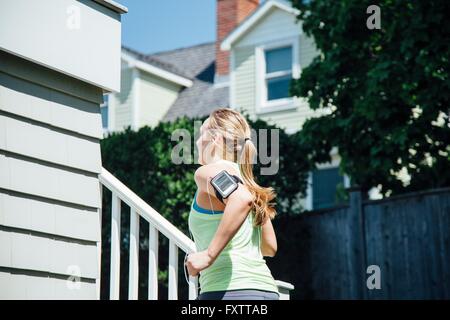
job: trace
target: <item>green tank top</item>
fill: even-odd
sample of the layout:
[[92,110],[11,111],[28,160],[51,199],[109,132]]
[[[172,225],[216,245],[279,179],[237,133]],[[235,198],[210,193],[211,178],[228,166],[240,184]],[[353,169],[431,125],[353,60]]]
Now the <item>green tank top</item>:
[[[245,289],[256,289],[270,291],[278,293],[278,288],[272,275],[260,250],[261,244],[261,227],[253,227],[253,216],[250,212],[247,217],[236,234],[230,241],[211,266],[200,272],[199,282],[200,288],[200,293],[214,291]],[[189,229],[192,235],[198,251],[206,250],[213,238],[218,227],[224,212],[222,211],[211,210],[199,207],[196,201],[197,191],[192,202],[191,208],[188,220]],[[226,160],[221,160],[227,162],[236,167],[240,174],[239,166],[237,163]]]

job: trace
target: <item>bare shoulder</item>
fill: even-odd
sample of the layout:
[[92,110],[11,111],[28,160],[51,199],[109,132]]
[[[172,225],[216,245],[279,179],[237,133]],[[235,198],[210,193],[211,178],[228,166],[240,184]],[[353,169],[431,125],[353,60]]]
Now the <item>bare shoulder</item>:
[[[221,162],[200,166],[196,171],[194,176],[198,189],[204,192],[207,192],[215,196],[212,188],[208,188],[206,187],[210,180],[219,173],[223,170],[225,170],[230,174],[239,176],[239,171],[235,167],[224,161],[219,161]],[[230,195],[229,199],[238,199],[244,202],[252,202],[253,196],[246,185],[239,184],[238,189]]]
[[229,173],[233,175],[240,175],[236,168],[224,161],[220,161],[220,162],[204,165],[198,168],[195,172],[194,178],[198,188],[204,190],[205,182],[209,182],[212,178],[225,169]]

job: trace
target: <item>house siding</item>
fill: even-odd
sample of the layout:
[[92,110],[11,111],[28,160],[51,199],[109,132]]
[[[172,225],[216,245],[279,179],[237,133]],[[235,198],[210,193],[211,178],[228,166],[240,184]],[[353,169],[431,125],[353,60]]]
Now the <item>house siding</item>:
[[305,100],[301,98],[297,99],[297,108],[288,110],[269,112],[271,113],[257,113],[256,102],[256,68],[255,49],[257,45],[265,44],[285,38],[289,38],[296,37],[299,42],[299,58],[300,68],[305,68],[318,53],[313,41],[301,32],[301,25],[295,23],[295,16],[278,9],[273,9],[267,15],[236,43],[232,49],[234,60],[231,65],[234,65],[234,83],[232,83],[234,95],[234,108],[241,110],[249,114],[252,119],[258,118],[288,130],[291,132],[300,130],[305,120],[311,117],[320,115],[327,111],[313,111]]
[[285,37],[289,37],[299,35],[301,32],[301,25],[295,23],[295,16],[287,12],[277,8],[272,8],[269,12],[233,45],[234,48],[249,46],[253,46],[259,43],[265,43]]
[[232,107],[244,111],[253,119],[255,118],[255,96],[256,92],[255,83],[256,76],[255,75],[255,54],[254,47],[243,47],[234,49],[234,53],[233,55],[234,59],[233,63],[235,67],[234,72],[234,83],[231,84],[235,93],[235,105]]
[[113,109],[114,115],[113,114],[114,123],[112,127],[112,131],[122,131],[125,127],[129,126],[133,127],[133,106],[136,87],[134,85],[133,68],[123,68],[121,75],[121,88],[120,93],[115,93],[113,101],[115,102],[110,106]]
[[[312,110],[304,98],[295,98],[295,108],[269,112],[257,112],[257,87],[258,83],[257,74],[256,48],[283,40],[291,40],[298,41],[298,62],[300,69],[300,78],[302,69],[306,68],[319,53],[312,38],[306,36],[302,31],[300,22],[296,22],[295,16],[278,8],[274,8],[232,45],[231,66],[233,66],[231,87],[232,107],[248,114],[252,120],[260,119],[284,129],[290,133],[300,130],[307,119],[329,113],[330,109]],[[313,188],[310,180],[306,198],[299,199],[299,203],[303,208],[311,209]],[[340,155],[331,151],[331,163],[317,164],[318,169],[333,168],[339,165]]]
[[139,127],[146,125],[152,127],[156,126],[162,119],[170,107],[178,97],[178,93],[181,87],[173,83],[158,77],[141,72],[139,74],[139,100],[135,102],[139,104],[138,111],[138,123]]
[[120,13],[92,0],[42,0],[36,1],[20,0],[1,1],[0,22],[0,48],[59,72],[95,85],[108,91],[119,90],[120,67],[118,63],[120,56],[121,28]]
[[[101,169],[100,141],[102,134],[100,110],[99,106],[102,100],[102,89],[4,52],[0,51],[0,264],[0,299],[93,299],[97,298],[98,254],[100,239],[100,185],[97,177]],[[80,276],[79,287],[71,287],[67,279],[72,275]]]
[[315,44],[313,39],[311,37],[307,37],[305,34],[301,34],[300,37],[299,45],[300,57],[300,64],[301,68],[303,68],[307,67],[318,54],[319,52]]

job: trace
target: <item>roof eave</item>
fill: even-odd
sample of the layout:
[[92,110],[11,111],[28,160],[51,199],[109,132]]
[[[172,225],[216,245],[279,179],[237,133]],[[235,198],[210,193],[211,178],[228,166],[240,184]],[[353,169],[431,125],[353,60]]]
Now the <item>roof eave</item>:
[[300,12],[299,10],[290,6],[287,2],[278,0],[268,0],[260,7],[256,11],[252,13],[250,17],[237,27],[229,34],[224,38],[220,45],[220,49],[224,51],[230,50],[233,44],[240,38],[270,10],[275,7],[297,16]]
[[190,87],[193,85],[193,81],[191,80],[163,69],[157,67],[140,60],[136,59],[130,55],[122,52],[121,58],[126,61],[130,66],[130,67],[134,67],[142,71],[152,74],[179,85],[186,87]]

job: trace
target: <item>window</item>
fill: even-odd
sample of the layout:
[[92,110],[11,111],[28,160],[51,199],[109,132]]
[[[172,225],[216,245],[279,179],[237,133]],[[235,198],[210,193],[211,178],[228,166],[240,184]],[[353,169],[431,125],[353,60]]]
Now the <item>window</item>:
[[336,197],[337,193],[336,191],[337,187],[340,183],[344,184],[344,178],[339,173],[339,168],[328,168],[326,169],[320,169],[312,171],[312,201],[313,209],[317,209],[329,207],[339,204]]
[[103,102],[100,106],[101,113],[102,125],[103,129],[107,129],[108,127],[108,108],[109,96],[108,94],[104,94],[103,97]]
[[265,73],[265,82],[266,100],[268,101],[285,98],[289,97],[288,91],[290,82],[292,78],[292,46],[285,47],[267,50],[265,50],[265,64],[266,68]]
[[299,51],[299,36],[293,36],[257,46],[255,48],[256,86],[256,104],[255,108],[257,113],[266,113],[284,110],[294,109],[298,106],[299,100],[295,97],[289,96],[289,87],[292,79],[298,79],[300,76]]

